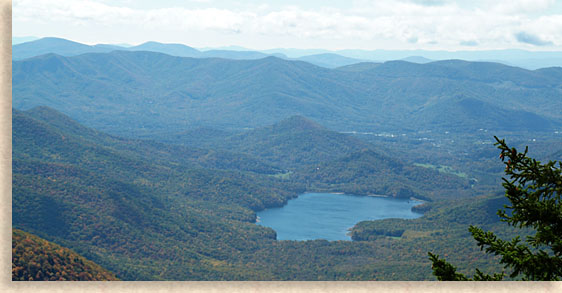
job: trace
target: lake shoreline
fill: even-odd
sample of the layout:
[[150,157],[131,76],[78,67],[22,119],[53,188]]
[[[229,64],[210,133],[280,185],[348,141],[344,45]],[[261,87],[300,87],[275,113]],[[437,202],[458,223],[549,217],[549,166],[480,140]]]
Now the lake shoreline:
[[349,233],[350,229],[359,222],[363,221],[380,220],[390,218],[397,218],[408,219],[417,218],[423,215],[411,211],[411,207],[422,203],[404,198],[396,198],[389,196],[374,194],[365,195],[349,194],[341,192],[306,192],[291,200],[281,208],[267,209],[260,211],[256,217],[256,224],[274,229],[277,234],[277,240],[294,240],[298,241],[322,239],[330,241],[336,241],[340,240],[351,241]]
[[364,196],[381,198],[385,198],[401,200],[406,200],[417,201],[421,204],[428,202],[427,200],[422,199],[414,197],[405,198],[399,197],[395,197],[387,195],[381,194],[370,194],[372,193],[366,194],[351,194],[343,192],[333,192],[313,191],[308,191],[303,193],[300,195],[309,194],[315,194],[319,193],[332,194],[344,195],[357,196]]

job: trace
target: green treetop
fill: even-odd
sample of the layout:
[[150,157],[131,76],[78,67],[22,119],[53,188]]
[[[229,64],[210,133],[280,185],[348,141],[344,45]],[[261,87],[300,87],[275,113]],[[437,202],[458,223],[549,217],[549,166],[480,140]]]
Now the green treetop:
[[[532,236],[527,236],[523,242],[518,235],[510,241],[499,239],[493,232],[485,232],[480,228],[471,225],[469,229],[481,249],[500,256],[500,263],[511,270],[510,278],[516,278],[520,277],[524,280],[540,280],[549,281],[560,280],[562,276],[562,207],[561,203],[562,185],[562,163],[554,161],[542,164],[534,159],[527,157],[527,148],[522,153],[513,148],[509,148],[505,142],[495,137],[496,141],[495,145],[501,150],[500,158],[506,165],[505,173],[509,179],[503,178],[503,185],[506,191],[505,195],[511,203],[503,207],[512,211],[508,214],[505,210],[499,210],[498,214],[508,225],[520,228],[529,227],[537,232]],[[472,279],[456,272],[456,268],[430,251],[429,255],[432,262],[433,274],[440,280],[460,281],[465,280],[502,280],[505,273],[485,274],[477,269]]]

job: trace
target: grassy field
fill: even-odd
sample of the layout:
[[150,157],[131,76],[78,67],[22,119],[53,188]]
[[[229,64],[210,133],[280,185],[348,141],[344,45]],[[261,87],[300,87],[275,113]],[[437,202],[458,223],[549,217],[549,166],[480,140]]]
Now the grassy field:
[[468,178],[467,174],[456,170],[449,166],[442,165],[436,166],[438,165],[426,164],[415,163],[413,164],[417,166],[436,170],[438,171],[445,174],[451,174],[457,176],[461,178]]

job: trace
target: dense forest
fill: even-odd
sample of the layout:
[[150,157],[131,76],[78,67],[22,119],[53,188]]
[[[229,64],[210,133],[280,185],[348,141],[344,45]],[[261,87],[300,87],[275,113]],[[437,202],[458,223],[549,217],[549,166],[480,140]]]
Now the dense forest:
[[17,229],[13,229],[12,234],[12,281],[113,281],[118,280],[113,273],[110,272],[70,250],[23,231]]
[[446,60],[420,64],[403,61],[391,61],[366,67],[362,64],[350,65],[345,70],[323,68],[306,62],[285,60],[273,56],[255,60],[238,60],[214,58],[187,58],[146,51],[131,52],[117,50],[106,53],[90,53],[69,57],[53,54],[47,54],[13,62],[13,105],[16,109],[27,110],[37,106],[49,106],[73,117],[88,126],[114,134],[131,137],[160,135],[164,132],[181,132],[199,127],[206,127],[237,131],[269,125],[295,115],[301,115],[314,120],[331,129],[342,131],[413,133],[430,129],[445,131],[469,133],[483,129],[498,131],[555,131],[562,126],[560,83],[562,79],[562,68],[530,70],[489,62],[471,62],[459,60]]
[[[530,155],[541,160],[562,160],[561,68],[531,70],[490,62],[446,60],[418,64],[405,61],[346,63],[354,61],[314,55],[298,60],[255,52],[201,51],[185,46],[151,42],[131,47],[91,46],[48,37],[36,42],[14,46],[12,69],[12,217],[15,253],[13,279],[98,278],[98,265],[112,272],[107,276],[125,280],[434,280],[427,252],[438,253],[455,264],[461,274],[476,266],[485,271],[501,271],[497,258],[481,252],[468,230],[469,225],[480,226],[505,238],[527,233],[508,228],[500,222],[495,211],[506,203],[501,185],[504,167],[492,142],[495,134],[516,147],[530,146]],[[423,200],[413,210],[424,215],[415,219],[390,219],[358,222],[349,232],[353,241],[279,241],[273,229],[256,224],[258,211],[282,206],[305,192],[329,192]],[[36,268],[38,263],[46,269],[24,274],[26,268]],[[330,60],[347,66],[317,66]],[[62,255],[49,256],[52,249]],[[67,248],[84,257],[74,256]]]
[[[299,136],[316,162],[297,165],[289,169],[275,166],[272,159],[251,151],[237,154],[238,148],[207,150],[184,145],[171,145],[152,141],[118,138],[83,126],[50,108],[42,107],[26,111],[13,110],[13,226],[71,249],[115,273],[116,277],[125,280],[417,280],[432,279],[427,251],[453,252],[463,251],[462,257],[451,257],[462,269],[476,263],[481,267],[498,269],[495,260],[478,251],[466,229],[467,223],[496,228],[492,210],[503,202],[501,197],[474,197],[482,192],[470,186],[466,178],[399,160],[377,147],[349,135],[337,135],[302,118],[292,118],[280,124],[288,127],[280,132],[276,125],[234,137],[252,136],[257,142],[259,132],[266,146],[271,129],[276,134],[310,132]],[[352,230],[353,241],[277,241],[275,230],[255,224],[257,210],[282,205],[302,192],[320,189],[365,193],[390,191],[382,188],[394,182],[405,182],[395,196],[416,196],[426,198],[426,204],[416,209],[426,212],[423,217],[413,220],[388,220],[358,223]],[[328,161],[323,153],[331,140],[320,141],[324,137],[340,139],[332,147],[341,157]],[[413,183],[425,181],[429,189],[423,192]],[[313,173],[314,166],[322,166],[324,173]],[[281,148],[277,156],[295,151]],[[432,178],[441,184],[430,188]],[[372,182],[375,178],[381,178],[379,186]],[[368,147],[357,152],[355,146]],[[314,135],[314,130],[328,135]],[[506,235],[512,231],[498,230]],[[449,188],[450,192],[438,192]]]

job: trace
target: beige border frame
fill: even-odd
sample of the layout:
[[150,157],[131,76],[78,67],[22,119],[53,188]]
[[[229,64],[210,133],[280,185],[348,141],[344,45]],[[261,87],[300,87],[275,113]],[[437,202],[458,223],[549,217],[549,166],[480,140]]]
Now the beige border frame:
[[305,292],[309,293],[328,292],[431,292],[439,293],[444,292],[462,293],[469,292],[492,292],[503,293],[526,292],[541,293],[562,292],[562,282],[436,282],[257,282],[108,282],[11,282],[11,222],[11,183],[12,173],[11,164],[12,160],[11,143],[12,139],[11,132],[12,81],[11,50],[12,24],[12,0],[0,0],[0,142],[0,236],[0,277],[0,291],[5,292],[115,292],[265,292]]

